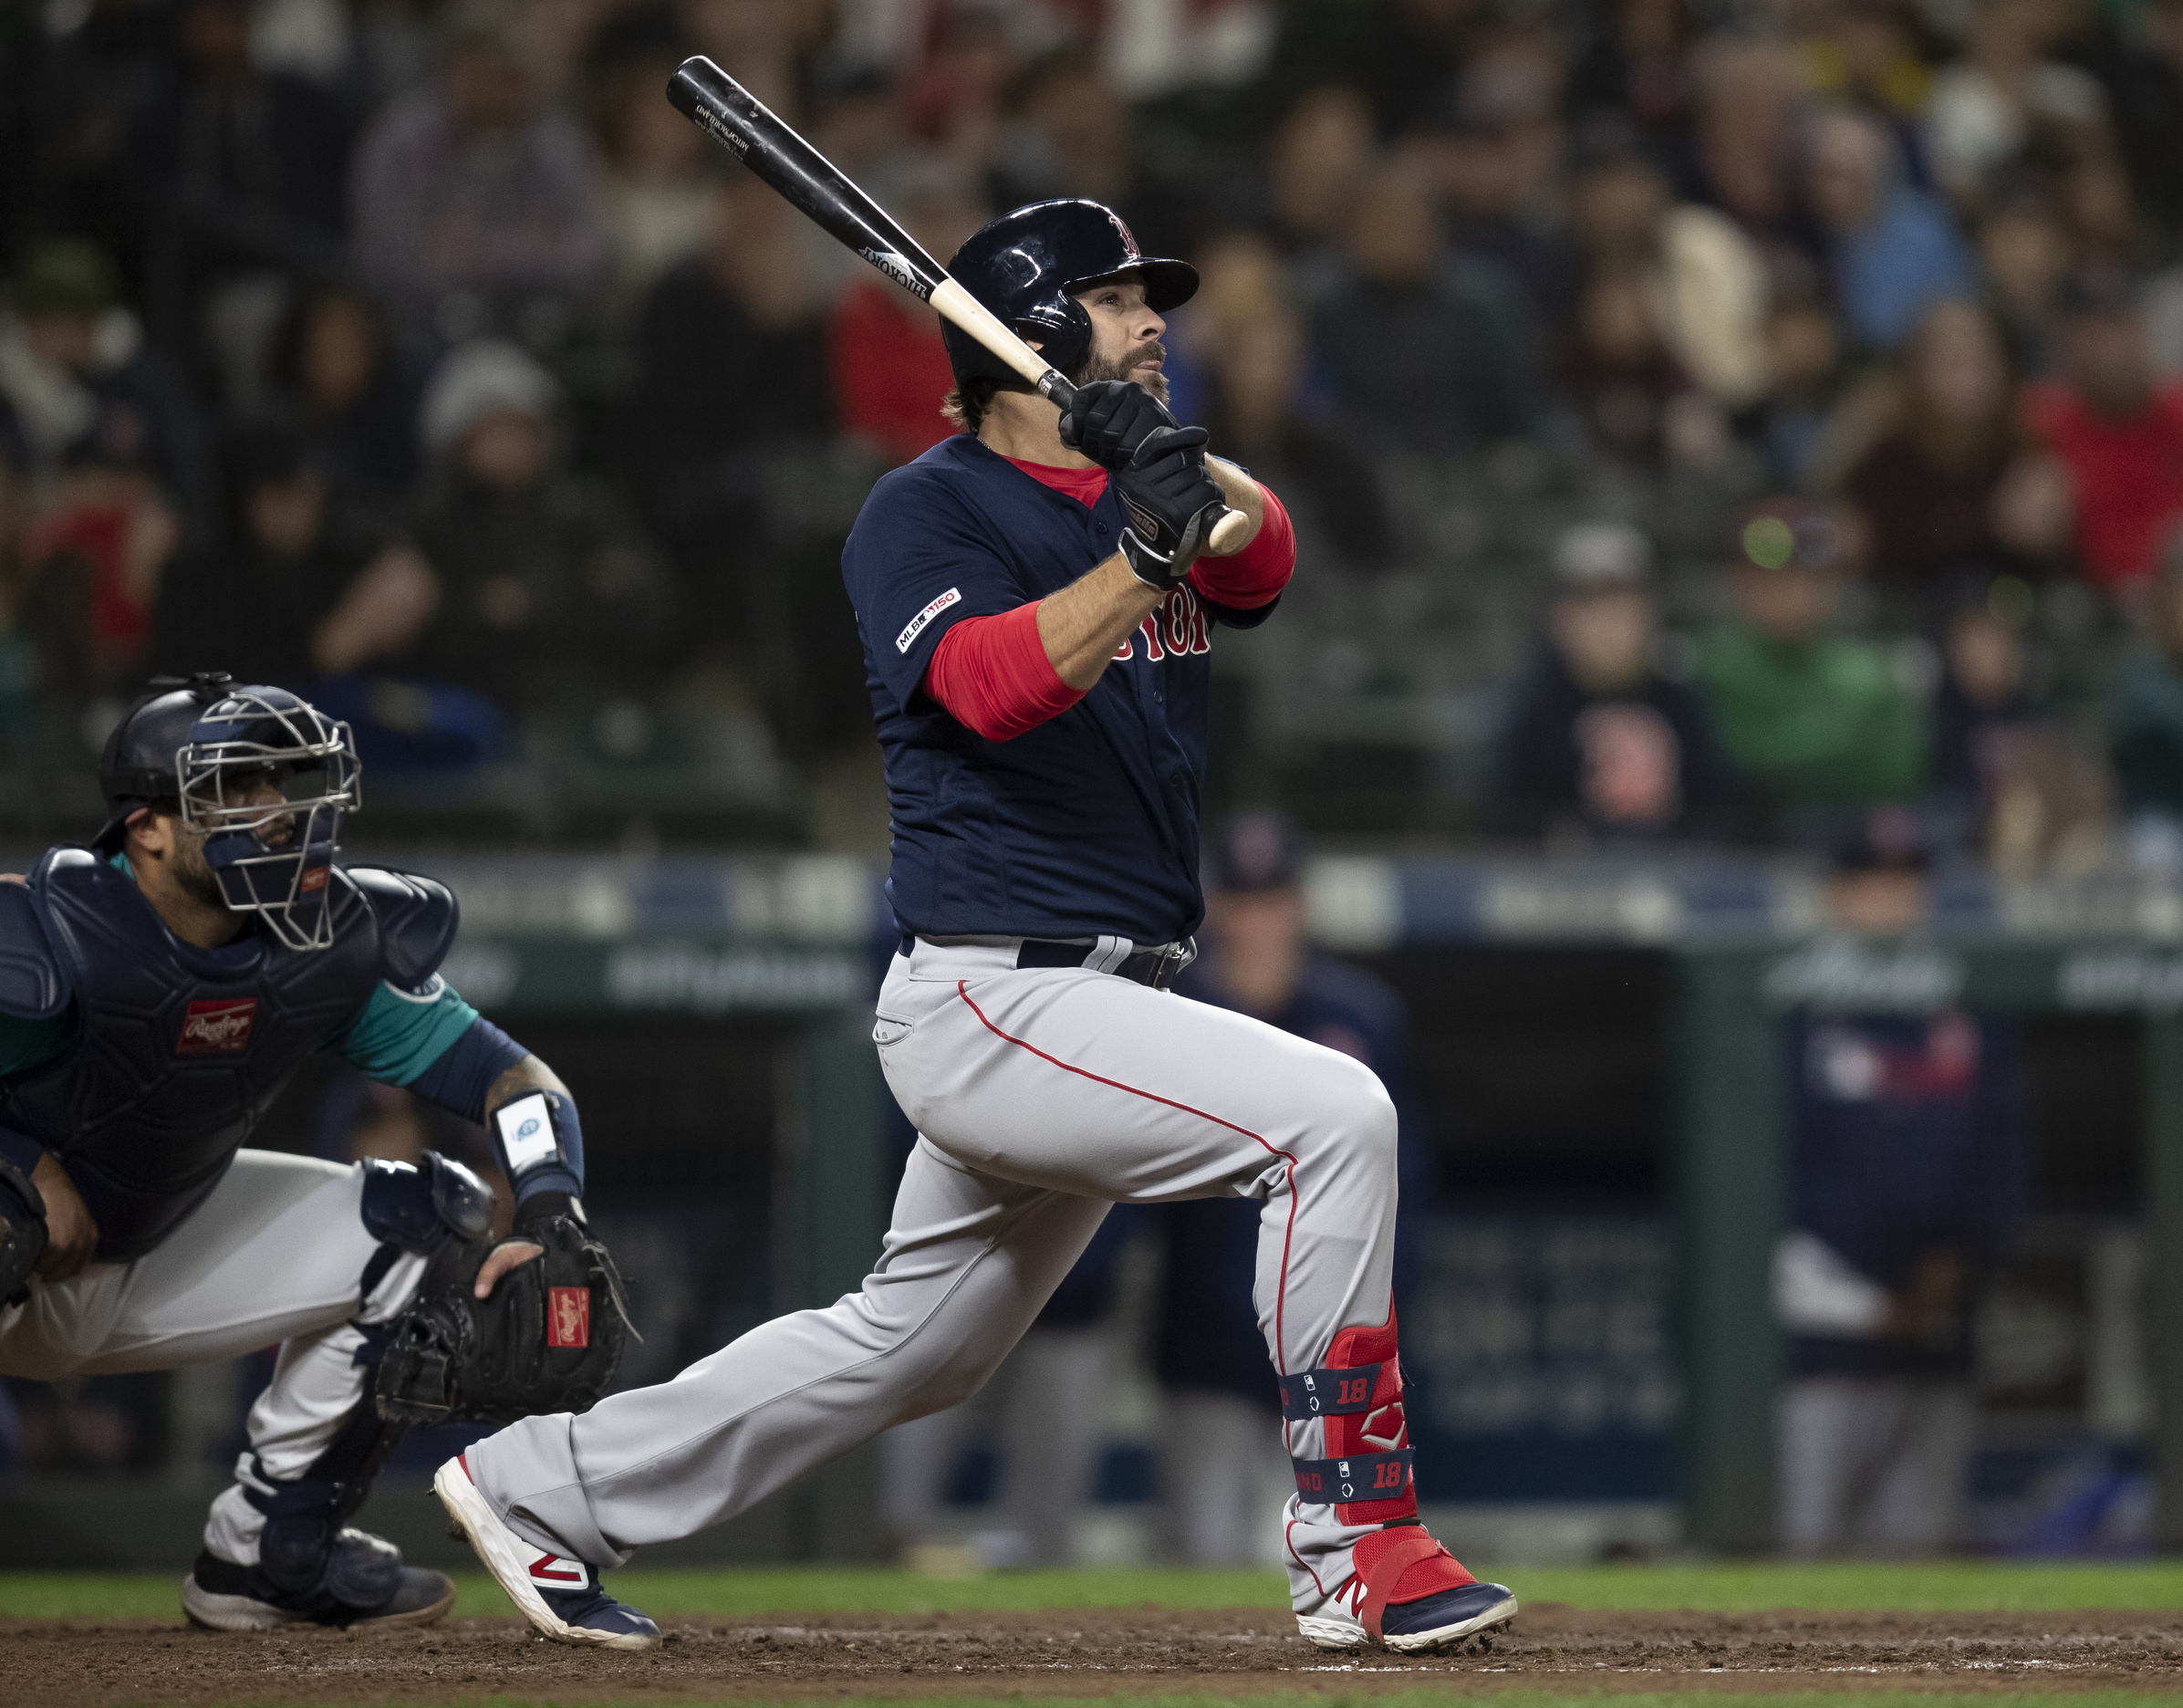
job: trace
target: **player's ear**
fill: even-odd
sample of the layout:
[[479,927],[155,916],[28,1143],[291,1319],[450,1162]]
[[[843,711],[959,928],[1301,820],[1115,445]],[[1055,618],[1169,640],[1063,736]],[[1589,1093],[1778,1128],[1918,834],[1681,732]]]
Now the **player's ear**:
[[154,858],[162,857],[171,851],[173,845],[174,818],[159,808],[146,807],[139,809],[127,819],[125,826],[129,849]]

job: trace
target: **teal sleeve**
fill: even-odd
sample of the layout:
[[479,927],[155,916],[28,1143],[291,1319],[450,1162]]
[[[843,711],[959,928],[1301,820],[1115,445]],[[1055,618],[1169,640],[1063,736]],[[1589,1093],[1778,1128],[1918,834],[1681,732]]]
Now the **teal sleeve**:
[[435,974],[420,991],[402,991],[382,981],[358,1016],[325,1047],[343,1055],[369,1078],[401,1088],[414,1083],[478,1018],[477,1011]]
[[61,1053],[75,1031],[77,1017],[72,1005],[66,1012],[43,1021],[0,1015],[0,1078],[26,1072],[51,1061]]

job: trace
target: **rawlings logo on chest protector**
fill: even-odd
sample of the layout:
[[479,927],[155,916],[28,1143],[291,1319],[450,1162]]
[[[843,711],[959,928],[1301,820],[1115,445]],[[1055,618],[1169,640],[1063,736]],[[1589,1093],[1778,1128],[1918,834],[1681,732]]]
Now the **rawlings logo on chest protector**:
[[236,999],[202,999],[190,1003],[175,1049],[177,1055],[242,1052],[247,1047],[255,1019],[257,998]]

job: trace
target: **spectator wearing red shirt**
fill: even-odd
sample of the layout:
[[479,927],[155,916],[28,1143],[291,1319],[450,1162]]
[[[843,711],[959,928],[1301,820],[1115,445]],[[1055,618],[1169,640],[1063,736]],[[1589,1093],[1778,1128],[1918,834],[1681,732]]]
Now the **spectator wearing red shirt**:
[[877,277],[853,283],[837,299],[827,327],[827,352],[837,415],[843,431],[868,441],[893,464],[910,461],[954,432],[933,401],[954,383],[935,313],[899,287]]
[[[875,276],[854,281],[837,298],[827,326],[828,363],[837,418],[843,432],[867,441],[892,464],[910,462],[956,431],[933,402],[954,385],[936,313],[899,287]],[[932,158],[904,164],[883,189],[910,233],[930,255],[951,255],[985,219],[985,211],[964,174],[950,162]]]
[[2074,486],[2076,543],[2083,574],[2105,589],[2137,588],[2156,566],[2162,546],[2183,519],[2183,384],[2160,384],[2151,360],[2143,318],[2124,279],[2098,277],[2076,290],[2064,335],[2064,380],[2034,386],[2027,398],[2031,424],[2068,471]]

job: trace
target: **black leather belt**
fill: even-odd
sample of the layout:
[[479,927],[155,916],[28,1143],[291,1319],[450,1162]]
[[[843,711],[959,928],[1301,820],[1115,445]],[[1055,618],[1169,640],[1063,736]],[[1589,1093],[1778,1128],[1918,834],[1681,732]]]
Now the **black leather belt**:
[[[1106,969],[1115,974],[1157,990],[1167,990],[1194,957],[1194,940],[1134,952],[1115,967]],[[1016,963],[1018,969],[1082,967],[1097,956],[1097,946],[1067,942],[1025,938],[1021,944]]]
[[[1170,987],[1180,972],[1195,959],[1195,944],[1194,940],[1134,952],[1117,966],[1107,970],[1117,975],[1162,992]],[[1016,968],[1076,968],[1085,966],[1099,953],[1097,944],[1026,938],[1021,940]],[[904,956],[910,955],[917,940],[913,933],[904,932],[897,953]]]

